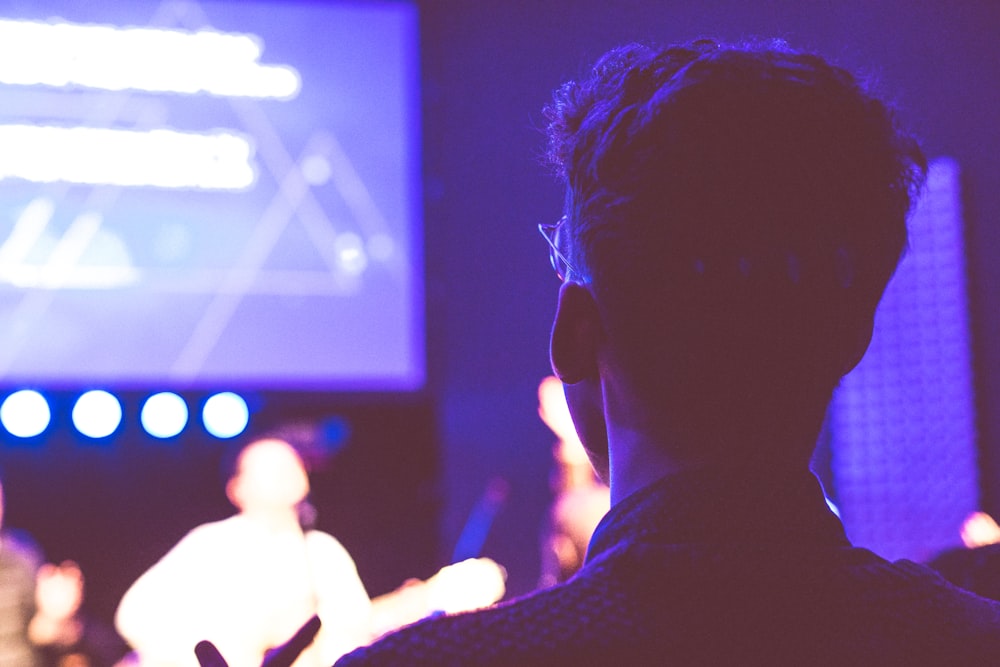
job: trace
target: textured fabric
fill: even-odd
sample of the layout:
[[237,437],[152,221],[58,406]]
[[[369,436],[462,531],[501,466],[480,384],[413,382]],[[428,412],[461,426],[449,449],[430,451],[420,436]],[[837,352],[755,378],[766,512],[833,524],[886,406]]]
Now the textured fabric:
[[317,531],[286,530],[278,532],[240,515],[218,522],[202,525],[190,532],[167,554],[132,585],[123,598],[115,617],[119,631],[141,655],[143,667],[198,667],[193,648],[199,640],[211,640],[234,667],[258,667],[268,649],[286,641],[312,614],[319,613],[324,627],[311,648],[304,653],[295,667],[326,667],[344,653],[369,640],[371,604],[350,555],[331,535]]
[[744,471],[704,471],[665,479],[616,504],[595,531],[585,567],[568,582],[483,611],[422,621],[344,657],[336,666],[389,665],[485,666],[520,665],[986,665],[1000,662],[1000,605],[952,586],[929,569],[907,561],[889,563],[869,551],[849,545],[839,521],[828,509],[817,480],[806,471],[758,478]]
[[991,599],[1000,600],[1000,543],[971,548],[959,547],[947,550],[934,558],[928,565],[936,570],[946,579],[959,586]]

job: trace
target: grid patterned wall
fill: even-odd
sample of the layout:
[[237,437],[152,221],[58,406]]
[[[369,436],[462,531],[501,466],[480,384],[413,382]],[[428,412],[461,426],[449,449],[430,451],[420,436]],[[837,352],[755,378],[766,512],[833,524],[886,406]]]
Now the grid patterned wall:
[[959,527],[965,515],[979,506],[974,403],[959,170],[954,160],[942,159],[932,162],[926,189],[910,222],[910,247],[880,306],[871,347],[861,364],[845,378],[834,398],[829,418],[835,496],[850,539],[886,557],[924,560],[959,542]]

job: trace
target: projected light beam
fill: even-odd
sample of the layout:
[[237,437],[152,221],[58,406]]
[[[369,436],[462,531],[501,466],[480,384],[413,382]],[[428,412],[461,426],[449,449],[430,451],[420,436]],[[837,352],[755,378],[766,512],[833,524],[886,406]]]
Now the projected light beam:
[[107,25],[85,25],[60,22],[47,23],[30,21],[0,20],[0,83],[60,87],[76,86],[115,91],[130,89],[158,93],[196,94],[205,93],[217,96],[286,99],[295,98],[301,85],[299,73],[293,67],[259,64],[260,40],[252,35],[225,33],[205,30],[196,32],[147,28],[124,28]]
[[63,127],[20,125],[0,125],[0,179],[17,178],[40,183],[62,182],[130,187],[188,188],[212,190],[242,190],[252,186],[256,175],[250,160],[254,150],[247,139],[233,133],[219,132],[200,134],[161,129],[139,131],[81,127]]

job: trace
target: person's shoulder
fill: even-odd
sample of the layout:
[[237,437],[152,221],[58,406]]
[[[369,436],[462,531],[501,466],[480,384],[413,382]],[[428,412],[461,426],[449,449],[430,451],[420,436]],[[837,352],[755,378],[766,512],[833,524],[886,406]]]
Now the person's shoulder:
[[310,550],[330,557],[341,557],[345,556],[349,557],[349,553],[342,543],[329,533],[313,529],[306,532],[305,535],[306,542]]
[[200,524],[189,530],[183,539],[199,539],[208,536],[212,536],[229,531],[239,530],[239,526],[241,517],[238,515],[234,515],[227,518]]
[[352,652],[336,663],[336,667],[351,667],[407,664],[413,667],[426,666],[470,665],[493,661],[500,645],[510,646],[509,610],[490,609],[458,614],[434,617],[420,621],[384,636],[372,644]]
[[1000,623],[1000,602],[980,596],[947,580],[940,572],[930,566],[901,558],[886,565],[884,579],[894,581],[896,589],[918,591],[921,598],[929,599],[951,599],[964,605],[982,609],[986,612],[996,614],[996,620]]
[[884,625],[890,618],[896,633],[910,638],[914,646],[926,643],[935,647],[955,651],[961,654],[1000,655],[1000,601],[986,598],[951,583],[930,567],[906,559],[885,563],[880,567],[867,572],[864,578],[864,604],[857,609],[858,614],[867,618],[877,625]]
[[895,568],[920,586],[936,592],[939,596],[955,600],[957,604],[990,620],[995,624],[994,630],[1000,638],[1000,601],[982,596],[976,593],[956,585],[948,580],[937,571],[928,566],[905,560],[893,562]]
[[0,535],[0,552],[5,560],[16,563],[22,567],[36,571],[43,561],[42,551],[40,546],[29,533],[16,529],[5,529]]
[[196,526],[183,535],[179,541],[171,548],[171,552],[185,552],[193,550],[200,553],[206,549],[214,548],[215,544],[231,542],[244,532],[241,528],[241,522],[238,514],[224,519],[207,522]]
[[943,653],[942,659],[949,658],[954,660],[948,664],[996,664],[1000,653],[1000,601],[984,597],[953,584],[929,567],[908,561],[896,561],[892,565],[909,580],[922,603],[914,603],[917,613],[909,618],[910,626],[907,632],[917,636],[923,636],[929,644],[928,651],[937,650]]
[[601,630],[595,624],[598,612],[589,617],[575,604],[590,597],[578,590],[586,584],[579,580],[572,580],[486,609],[432,617],[407,626],[349,654],[337,662],[337,667],[383,666],[396,665],[454,667],[480,665],[561,665],[573,654],[585,652],[589,642],[600,636]]

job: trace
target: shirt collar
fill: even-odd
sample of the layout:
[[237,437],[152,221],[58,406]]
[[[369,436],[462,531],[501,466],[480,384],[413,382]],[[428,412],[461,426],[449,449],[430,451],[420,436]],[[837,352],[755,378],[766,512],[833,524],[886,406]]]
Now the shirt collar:
[[800,544],[805,543],[834,546],[849,546],[842,524],[829,508],[818,480],[809,470],[785,471],[707,468],[670,475],[633,493],[612,507],[594,533],[587,556],[587,561],[617,546],[636,542],[709,544],[713,543]]

